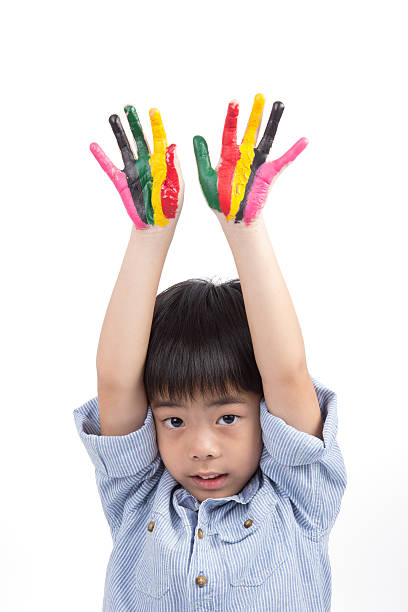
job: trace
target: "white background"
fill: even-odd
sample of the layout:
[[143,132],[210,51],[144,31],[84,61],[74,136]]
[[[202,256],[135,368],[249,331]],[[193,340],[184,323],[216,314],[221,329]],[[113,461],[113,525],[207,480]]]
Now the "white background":
[[117,165],[123,166],[107,117],[118,112],[127,129],[123,106],[134,103],[151,145],[149,107],[160,108],[169,143],[176,142],[186,186],[183,209],[158,290],[193,276],[225,280],[237,274],[228,245],[200,191],[192,145],[195,133],[207,138],[213,165],[218,161],[227,103],[235,97],[240,103],[239,141],[242,137],[255,93],[262,92],[266,98],[262,132],[274,100],[284,101],[285,109],[270,158],[278,157],[303,135],[311,144],[274,184],[264,211],[273,246],[301,323],[310,374],[338,393],[339,426],[338,439],[348,471],[348,486],[330,540],[333,612],[407,610],[407,404],[406,247],[407,165],[406,24],[403,2],[364,1],[252,2],[233,1],[181,2],[43,2],[16,2],[3,11],[1,31],[2,82],[1,179],[2,351],[0,608],[5,611],[100,612],[111,538],[96,489],[93,467],[75,429],[72,411],[96,394],[96,351],[102,322],[131,232],[131,222],[116,191],[89,151],[89,144],[96,140]]

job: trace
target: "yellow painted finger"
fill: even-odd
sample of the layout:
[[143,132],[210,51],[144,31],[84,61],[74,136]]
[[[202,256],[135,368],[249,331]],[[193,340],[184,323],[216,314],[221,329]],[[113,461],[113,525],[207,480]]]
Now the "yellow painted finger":
[[153,135],[154,153],[160,153],[165,155],[166,150],[167,146],[167,142],[166,135],[162,121],[160,113],[157,109],[153,108],[149,112],[152,130]]
[[261,94],[257,94],[255,97],[251,113],[249,118],[248,123],[241,147],[244,144],[254,147],[256,146],[256,139],[260,124],[261,123],[265,100],[264,96]]
[[263,94],[256,94],[245,134],[240,147],[241,156],[237,163],[234,175],[231,197],[231,208],[226,220],[234,218],[238,210],[245,193],[245,188],[250,175],[250,170],[254,155],[254,149],[256,145],[256,141],[262,117],[265,100]]
[[162,209],[161,200],[161,187],[163,182],[166,178],[167,169],[165,156],[167,145],[166,135],[159,111],[156,109],[151,109],[149,113],[151,122],[153,137],[154,151],[149,160],[153,182],[151,198],[154,216],[154,225],[166,226],[170,222],[165,216]]

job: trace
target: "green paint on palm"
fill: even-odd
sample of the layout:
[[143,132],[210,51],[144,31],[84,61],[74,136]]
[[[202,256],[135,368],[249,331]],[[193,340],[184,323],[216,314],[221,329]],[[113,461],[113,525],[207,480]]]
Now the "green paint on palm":
[[209,205],[213,209],[221,212],[218,194],[217,183],[217,173],[211,166],[207,144],[204,138],[200,136],[195,136],[193,139],[193,143],[200,183],[204,194]]
[[153,182],[149,160],[150,155],[148,146],[146,142],[138,115],[134,106],[126,105],[124,109],[134,138],[137,146],[137,153],[138,157],[135,163],[136,169],[138,173],[142,187],[142,191],[147,220],[150,225],[154,225],[154,214],[151,197]]

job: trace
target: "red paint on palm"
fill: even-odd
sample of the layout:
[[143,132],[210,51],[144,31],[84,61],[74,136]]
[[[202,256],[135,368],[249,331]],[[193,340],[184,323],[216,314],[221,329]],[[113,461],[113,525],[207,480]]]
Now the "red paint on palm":
[[163,213],[166,218],[175,218],[176,212],[177,211],[180,186],[178,174],[174,163],[176,145],[174,144],[168,147],[166,151],[166,167],[167,165],[166,177],[161,186],[161,201]]
[[217,185],[219,197],[220,207],[224,215],[228,215],[231,207],[231,197],[234,174],[237,162],[240,158],[241,154],[237,142],[237,120],[239,112],[239,104],[234,101],[229,104],[223,132],[221,158],[217,171],[218,177]]

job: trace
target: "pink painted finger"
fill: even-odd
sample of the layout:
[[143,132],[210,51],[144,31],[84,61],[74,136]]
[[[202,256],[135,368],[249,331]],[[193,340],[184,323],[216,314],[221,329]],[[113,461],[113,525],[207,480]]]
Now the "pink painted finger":
[[247,226],[253,222],[260,213],[264,205],[267,198],[269,189],[273,180],[283,168],[296,159],[299,154],[306,148],[308,141],[306,138],[301,138],[282,156],[276,160],[262,164],[258,169],[255,175],[254,181],[248,197],[244,215],[244,221]]
[[92,143],[90,146],[90,150],[101,167],[108,175],[115,185],[115,186],[119,192],[127,186],[127,182],[125,173],[119,170],[108,157],[97,143]]
[[301,138],[285,153],[281,157],[277,159],[272,162],[276,169],[279,173],[285,166],[294,161],[301,152],[305,149],[309,142],[307,138]]
[[137,228],[138,230],[150,227],[144,223],[140,218],[135,207],[131,193],[129,189],[125,173],[119,170],[112,162],[97,143],[92,143],[90,146],[90,150],[102,168],[108,175],[114,184],[122,199],[128,214]]
[[97,143],[91,143],[90,148],[92,153],[102,168],[110,177],[119,170],[108,157],[102,149]]
[[255,175],[254,182],[254,186],[257,181],[261,180],[269,184],[270,184],[275,177],[285,166],[294,161],[301,152],[305,149],[308,144],[308,140],[305,138],[301,138],[285,153],[279,158],[271,162],[263,163],[258,169]]

